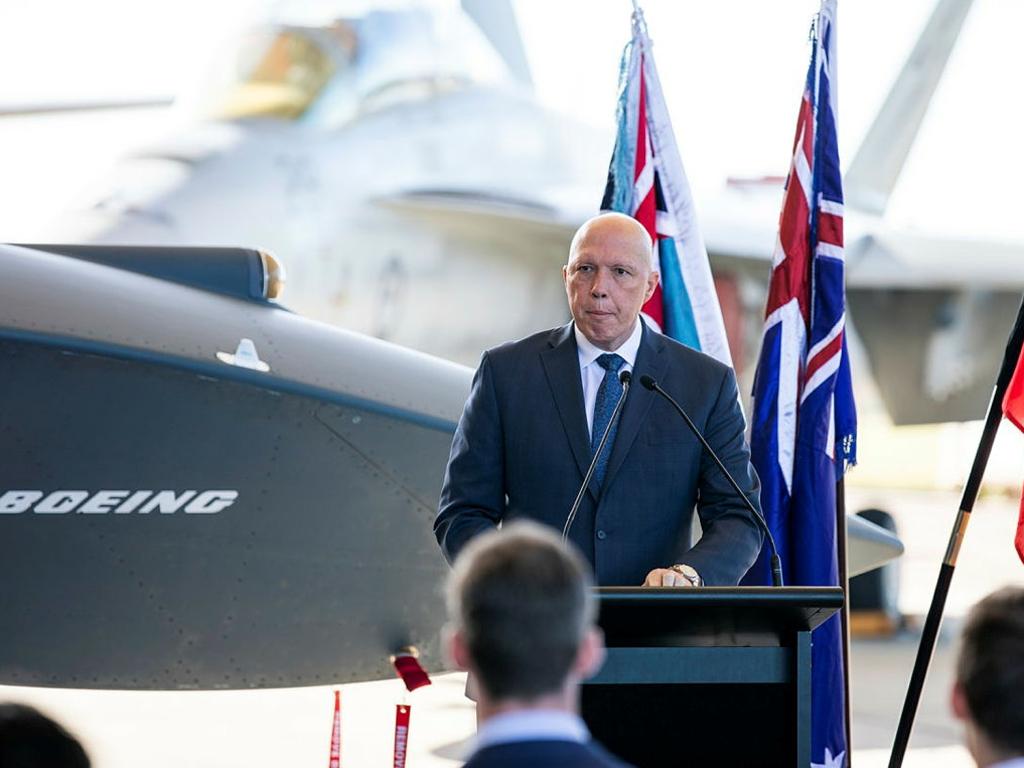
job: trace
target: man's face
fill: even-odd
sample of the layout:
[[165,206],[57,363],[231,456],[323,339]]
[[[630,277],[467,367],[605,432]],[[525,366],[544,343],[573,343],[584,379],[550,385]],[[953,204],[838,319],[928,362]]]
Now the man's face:
[[607,350],[617,349],[632,333],[636,319],[644,303],[652,296],[658,281],[657,273],[652,272],[645,242],[632,226],[624,226],[621,221],[595,222],[578,241],[563,272],[569,305],[577,327],[597,347]]

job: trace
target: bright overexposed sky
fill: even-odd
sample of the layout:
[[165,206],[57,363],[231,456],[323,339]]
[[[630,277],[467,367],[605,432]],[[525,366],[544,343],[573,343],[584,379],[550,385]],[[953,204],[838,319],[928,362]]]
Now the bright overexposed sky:
[[[818,0],[732,0],[649,0],[642,2],[683,159],[698,196],[712,193],[728,176],[784,175],[808,56],[807,34]],[[289,4],[264,0],[176,0],[172,2],[93,1],[40,1],[0,3],[0,97],[0,104],[64,101],[70,99],[174,94],[200,78],[212,51],[239,26]],[[1011,0],[976,0],[887,213],[896,225],[951,234],[1024,239],[1024,217],[1017,216],[1016,190],[1024,173],[1020,136],[1024,134],[1024,112],[1016,83],[1024,68],[1016,31],[1024,27],[1024,3]],[[630,0],[514,0],[539,95],[554,106],[611,130],[619,56],[629,34]],[[935,0],[839,0],[840,148],[843,161],[849,161],[933,6]],[[0,146],[0,161],[11,152],[20,158],[47,148],[18,135],[18,147]],[[373,2],[332,0],[331,7],[357,9]],[[61,130],[40,131],[39,141],[53,144]],[[432,4],[451,5],[455,0],[432,0]],[[70,131],[68,141],[85,141]]]

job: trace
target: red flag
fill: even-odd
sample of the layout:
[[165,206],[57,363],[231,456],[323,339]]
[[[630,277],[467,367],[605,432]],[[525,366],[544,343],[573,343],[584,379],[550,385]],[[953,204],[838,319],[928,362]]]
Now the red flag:
[[1014,542],[1016,550],[1022,562],[1024,562],[1024,491],[1022,491],[1022,496],[1017,529]]
[[430,685],[431,681],[428,675],[418,661],[416,651],[409,649],[401,652],[392,657],[392,663],[398,675],[402,680],[410,692],[423,686]]
[[[1024,431],[1024,354],[1018,362],[1005,394],[1002,405],[1003,415],[1020,430]],[[1022,562],[1024,562],[1024,492],[1022,495],[1018,524],[1014,541],[1016,550]]]
[[341,727],[340,700],[340,691],[334,691],[334,709],[332,733],[330,747],[329,768],[340,768]]

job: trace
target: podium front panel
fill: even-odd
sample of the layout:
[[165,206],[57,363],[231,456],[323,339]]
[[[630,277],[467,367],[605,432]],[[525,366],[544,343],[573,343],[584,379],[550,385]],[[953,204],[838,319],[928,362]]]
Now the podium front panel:
[[809,765],[810,739],[810,631],[842,607],[843,593],[837,588],[601,588],[601,622],[609,652],[604,666],[581,690],[581,712],[596,739],[621,758],[641,768],[679,765],[797,766]]

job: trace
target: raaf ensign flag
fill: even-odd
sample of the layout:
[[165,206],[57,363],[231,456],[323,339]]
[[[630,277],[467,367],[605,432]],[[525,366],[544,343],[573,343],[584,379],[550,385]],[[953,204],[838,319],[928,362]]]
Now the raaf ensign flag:
[[617,112],[618,132],[601,209],[622,212],[635,218],[645,226],[656,246],[652,255],[652,266],[661,276],[655,293],[642,310],[666,335],[732,366],[724,325],[705,246],[698,224],[688,181],[680,157],[660,85],[641,10],[633,14],[633,36],[623,55],[620,73],[620,93]]
[[[856,419],[844,331],[845,319],[843,230],[843,198],[836,137],[836,0],[823,0],[814,29],[812,56],[800,108],[790,171],[788,175],[773,258],[761,352],[755,377],[751,437],[752,459],[762,483],[761,504],[783,561],[785,583],[792,585],[838,585],[836,483],[855,458]],[[840,617],[835,615],[814,632],[812,655],[812,766],[846,766],[845,699]],[[763,552],[744,583],[770,584],[767,558]]]

